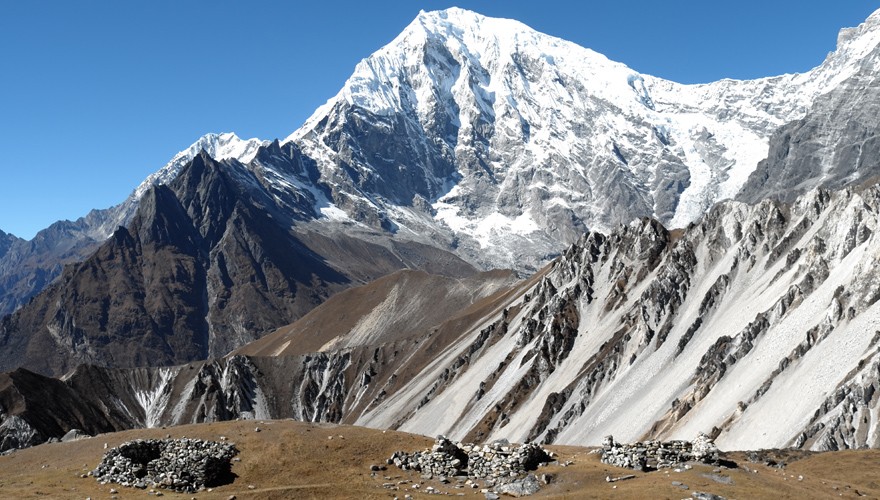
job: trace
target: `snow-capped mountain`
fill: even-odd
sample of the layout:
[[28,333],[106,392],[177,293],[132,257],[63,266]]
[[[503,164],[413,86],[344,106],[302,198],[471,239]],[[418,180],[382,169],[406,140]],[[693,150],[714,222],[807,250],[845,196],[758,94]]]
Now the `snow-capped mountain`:
[[770,135],[779,127],[803,116],[817,97],[835,88],[863,68],[880,41],[880,15],[876,14],[860,27],[841,31],[838,47],[820,66],[807,73],[745,81],[725,80],[703,85],[683,85],[642,74],[583,47],[535,31],[517,21],[490,18],[455,8],[437,12],[423,12],[392,42],[361,62],[342,90],[288,138],[314,158],[339,207],[353,217],[368,211],[405,231],[426,232],[425,225],[451,231],[459,251],[486,267],[537,267],[562,244],[574,241],[586,228],[607,231],[638,216],[651,216],[672,227],[681,227],[699,217],[717,201],[735,196],[767,152]]
[[[880,318],[876,283],[880,189],[874,181],[877,77],[880,12],[840,35],[837,50],[810,73],[686,86],[643,75],[581,47],[536,32],[519,23],[451,9],[421,14],[399,37],[362,62],[342,90],[284,142],[241,141],[232,135],[213,136],[183,152],[117,208],[55,227],[68,257],[97,242],[84,236],[132,218],[83,262],[68,266],[60,280],[0,323],[0,364],[59,375],[84,362],[122,367],[191,362],[237,350],[234,356],[172,368],[117,370],[83,367],[51,386],[82,401],[81,415],[111,412],[88,391],[104,383],[121,399],[102,424],[110,427],[258,416],[337,421],[479,440],[499,438],[594,445],[608,432],[620,440],[693,436],[698,431],[710,431],[722,448],[793,446],[826,449],[880,444],[878,403]],[[474,285],[470,263],[530,270],[562,253],[540,272],[512,287],[503,272]],[[5,412],[0,431],[23,443],[38,418]],[[21,371],[7,377],[0,399],[20,400],[38,377]],[[331,294],[408,267],[446,277],[402,273],[347,291],[313,310]],[[3,260],[22,242],[11,241]]]
[[246,162],[251,161],[259,148],[269,142],[255,139],[243,140],[231,133],[205,135],[188,148],[180,152],[165,166],[150,176],[128,196],[124,202],[108,209],[92,210],[89,214],[74,221],[59,221],[38,233],[29,241],[16,238],[8,244],[5,250],[0,240],[0,317],[13,312],[58,277],[63,265],[83,260],[94,251],[119,227],[128,225],[134,216],[141,198],[151,186],[168,183],[178,174],[181,168],[203,150],[216,159],[234,159]]
[[270,141],[253,138],[246,140],[241,139],[234,133],[229,132],[218,134],[214,133],[206,134],[186,149],[178,153],[166,165],[143,181],[134,191],[126,201],[135,201],[140,199],[151,187],[162,184],[169,184],[179,173],[181,169],[201,152],[205,152],[216,160],[234,159],[242,163],[248,163],[254,159],[260,147],[269,145]]
[[105,211],[99,211],[100,216],[94,218],[101,222],[90,224],[91,235],[95,240],[102,241],[108,238],[118,227],[127,225],[131,220],[138,206],[139,200],[151,187],[169,183],[179,174],[180,170],[201,152],[205,152],[217,160],[235,159],[243,163],[248,163],[255,157],[260,147],[268,145],[269,141],[252,138],[244,141],[233,133],[210,133],[203,136],[186,149],[179,152],[163,167],[146,178],[128,197],[124,202]]
[[[279,197],[307,194],[315,199],[316,223],[347,231],[351,228],[454,250],[458,255],[483,268],[513,267],[523,273],[534,271],[589,229],[607,231],[636,217],[651,216],[674,228],[695,220],[715,202],[736,196],[751,174],[756,176],[741,199],[757,202],[767,192],[760,190],[768,166],[756,173],[757,164],[768,156],[769,139],[784,125],[797,123],[837,89],[858,111],[861,94],[852,82],[872,76],[877,64],[880,17],[876,12],[862,26],[841,30],[837,49],[811,72],[745,81],[727,80],[701,85],[683,85],[639,73],[588,49],[535,31],[517,21],[489,18],[456,8],[422,13],[394,40],[361,62],[338,94],[284,141],[296,144],[315,164],[320,175],[303,185],[275,185]],[[0,314],[11,312],[53,280],[63,264],[83,259],[118,227],[130,223],[139,199],[151,185],[169,182],[200,149],[221,160],[233,158],[247,164],[267,141],[240,139],[233,134],[207,134],[144,181],[122,204],[107,210],[97,210],[74,222],[63,221],[0,259]],[[795,180],[773,183],[777,196]],[[774,148],[788,151],[783,132]],[[823,169],[806,188],[822,184]],[[828,111],[816,108],[817,122]],[[839,185],[854,181],[848,173]]]

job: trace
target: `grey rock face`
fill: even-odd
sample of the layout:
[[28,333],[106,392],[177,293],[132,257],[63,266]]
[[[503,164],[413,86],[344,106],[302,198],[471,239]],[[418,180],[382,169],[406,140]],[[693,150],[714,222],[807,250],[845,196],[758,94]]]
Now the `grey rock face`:
[[771,138],[768,158],[760,163],[736,198],[753,204],[767,197],[789,202],[816,186],[834,190],[860,184],[880,175],[880,137],[877,132],[880,121],[880,48],[876,48],[864,59],[859,71],[830,92],[818,98],[805,117],[781,127]]
[[90,438],[91,436],[79,429],[71,429],[61,438],[61,442],[68,442],[73,441]]
[[3,258],[9,250],[11,246],[15,243],[20,240],[20,239],[10,234],[0,231],[0,258]]
[[524,478],[501,485],[495,489],[498,493],[515,497],[521,497],[533,495],[540,490],[540,484],[538,480],[533,474],[529,474]]
[[58,222],[41,231],[30,241],[17,238],[7,238],[5,249],[0,246],[0,316],[10,314],[48,286],[61,272],[64,265],[82,260],[95,250],[107,235],[94,232],[95,225],[101,217],[96,211],[88,216],[74,222],[64,221]]
[[696,500],[726,500],[726,498],[722,496],[710,493],[704,492],[693,492],[691,496]]

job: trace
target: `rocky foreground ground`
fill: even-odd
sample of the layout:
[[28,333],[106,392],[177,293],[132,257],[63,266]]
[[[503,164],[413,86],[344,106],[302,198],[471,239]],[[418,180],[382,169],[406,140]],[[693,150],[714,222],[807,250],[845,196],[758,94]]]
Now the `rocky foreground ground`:
[[[497,480],[440,475],[397,467],[392,457],[434,449],[438,443],[432,438],[398,432],[289,421],[241,421],[119,432],[68,442],[46,444],[0,456],[0,498],[69,498],[116,499],[153,497],[213,499],[352,498],[433,498],[444,496],[480,499],[509,496],[499,490]],[[861,450],[815,454],[786,450],[722,453],[717,464],[695,462],[644,472],[603,463],[597,449],[566,446],[547,446],[551,461],[531,472],[539,488],[530,498],[713,498],[702,494],[731,498],[880,498],[880,450]],[[125,487],[111,482],[103,484],[91,476],[107,452],[135,439],[177,440],[184,437],[233,444],[239,452],[231,461],[231,482],[195,492],[176,492],[169,489]]]

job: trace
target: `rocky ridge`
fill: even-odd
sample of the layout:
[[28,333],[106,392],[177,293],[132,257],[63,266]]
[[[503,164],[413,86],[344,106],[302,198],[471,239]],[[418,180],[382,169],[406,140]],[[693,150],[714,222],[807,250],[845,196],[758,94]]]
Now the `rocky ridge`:
[[[838,189],[874,180],[880,173],[880,143],[876,134],[878,109],[880,52],[872,47],[877,35],[869,34],[880,26],[880,13],[874,13],[859,27],[841,31],[838,43],[855,56],[851,59],[852,69],[838,74],[839,83],[815,99],[804,116],[788,123],[776,130],[771,136],[767,158],[761,161],[736,198],[751,203],[767,198],[789,201],[814,188]],[[843,63],[832,54],[824,65],[832,67]]]
[[171,365],[225,355],[230,351],[300,317],[335,292],[403,268],[419,267],[453,276],[473,274],[473,268],[454,256],[412,243],[374,243],[345,234],[337,234],[328,246],[325,237],[303,227],[293,231],[287,223],[290,217],[310,218],[313,199],[296,196],[275,199],[267,191],[273,184],[258,167],[269,160],[291,180],[309,177],[309,165],[294,147],[275,144],[259,151],[251,169],[235,160],[216,161],[203,151],[169,184],[151,188],[141,200],[137,213],[128,228],[120,228],[86,261],[68,267],[56,283],[14,314],[0,319],[0,368],[8,371],[22,366],[41,373],[61,375],[82,362],[121,367]]
[[[432,326],[420,325],[404,336],[400,324],[383,339],[383,321],[346,320],[363,344],[344,331],[320,339],[327,349],[284,355],[286,329],[266,337],[266,351],[157,370],[109,370],[83,366],[60,384],[99,412],[107,412],[92,395],[99,386],[119,398],[109,425],[164,425],[241,418],[278,418],[347,423],[426,434],[444,434],[457,441],[487,442],[504,437],[520,442],[600,444],[609,432],[629,442],[683,439],[703,431],[726,450],[793,446],[816,450],[877,446],[878,403],[875,390],[880,362],[880,293],[871,279],[880,217],[880,186],[831,192],[817,189],[789,204],[767,201],[752,206],[736,202],[723,202],[686,230],[671,232],[650,218],[624,225],[608,235],[589,233],[540,273],[526,281],[483,298]],[[44,425],[11,411],[24,385],[13,380],[5,393],[4,414],[10,430]],[[411,317],[425,317],[418,308],[438,306],[434,303],[378,300],[384,313],[394,317],[399,306]],[[330,303],[315,318],[354,312]],[[375,315],[377,308],[368,308],[356,314]],[[68,428],[90,429],[75,421]],[[762,421],[760,437],[752,431]]]
[[142,197],[152,187],[170,182],[186,164],[203,151],[216,160],[235,159],[244,162],[251,162],[259,146],[269,143],[255,139],[243,140],[231,133],[205,135],[188,148],[174,156],[170,162],[145,180],[121,204],[105,209],[96,209],[74,221],[59,221],[40,231],[30,240],[14,238],[4,252],[4,243],[0,240],[0,316],[12,313],[45,288],[60,275],[64,265],[82,261],[91,254],[121,226],[128,226],[134,217]]

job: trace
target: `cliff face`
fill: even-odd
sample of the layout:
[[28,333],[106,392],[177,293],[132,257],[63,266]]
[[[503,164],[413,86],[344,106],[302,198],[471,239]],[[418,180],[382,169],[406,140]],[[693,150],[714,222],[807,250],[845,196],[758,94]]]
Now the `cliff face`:
[[880,64],[880,51],[875,50],[862,60],[857,72],[826,94],[819,97],[804,117],[789,123],[777,130],[771,137],[768,157],[760,163],[736,198],[752,203],[768,198],[789,201],[818,186],[830,189],[838,189],[874,180],[880,173],[880,139],[877,135],[880,107],[880,80],[877,75]]

